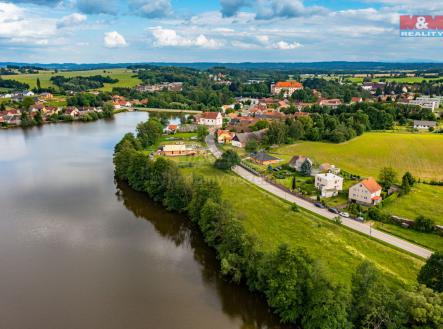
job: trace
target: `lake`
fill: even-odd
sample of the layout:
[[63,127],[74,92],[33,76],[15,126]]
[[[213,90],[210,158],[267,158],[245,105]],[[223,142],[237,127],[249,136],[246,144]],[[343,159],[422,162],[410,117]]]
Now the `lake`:
[[283,328],[270,313],[263,299],[248,292],[246,288],[226,282],[220,276],[214,252],[206,247],[199,233],[183,216],[166,212],[161,206],[150,201],[147,196],[133,191],[125,185],[114,181],[112,155],[114,146],[126,132],[134,131],[136,124],[148,118],[148,113],[121,113],[111,120],[88,123],[55,124],[24,130],[18,129],[0,130],[0,328],[13,329],[41,328],[48,329],[86,329],[133,328],[228,329]]

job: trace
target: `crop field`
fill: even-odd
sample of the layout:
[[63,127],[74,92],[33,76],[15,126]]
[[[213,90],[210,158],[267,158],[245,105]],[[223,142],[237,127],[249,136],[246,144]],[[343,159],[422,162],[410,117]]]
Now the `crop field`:
[[347,171],[364,176],[370,176],[377,177],[381,168],[387,166],[391,166],[401,175],[408,170],[415,176],[425,179],[443,180],[443,135],[439,134],[384,133],[372,132],[365,134],[345,143],[337,144],[318,142],[302,142],[297,144],[285,145],[273,150],[272,154],[289,161],[293,155],[304,155],[310,157],[319,163],[329,162]]
[[30,85],[31,89],[36,87],[37,83],[37,79],[39,77],[42,88],[52,87],[53,85],[50,80],[50,77],[60,75],[65,77],[88,76],[98,75],[109,76],[112,78],[120,80],[119,82],[112,84],[107,84],[100,90],[107,91],[111,91],[113,87],[133,87],[141,83],[141,80],[135,77],[132,71],[127,69],[107,69],[105,70],[97,70],[75,71],[60,71],[56,73],[53,71],[41,71],[37,74],[5,75],[1,77],[4,79],[12,79]]
[[[316,259],[324,271],[332,280],[348,285],[355,268],[364,260],[370,260],[385,274],[388,281],[393,285],[413,283],[420,268],[423,264],[422,260],[367,237],[361,235],[304,210],[297,212],[292,211],[290,204],[267,193],[233,174],[214,169],[209,158],[201,158],[199,159],[189,159],[189,166],[183,166],[182,170],[187,174],[199,173],[218,182],[221,186],[225,197],[232,205],[238,217],[243,223],[248,232],[256,237],[260,247],[265,251],[274,250],[280,243],[286,243],[295,248],[304,247],[312,257]],[[182,158],[180,162],[186,162],[187,158]]]

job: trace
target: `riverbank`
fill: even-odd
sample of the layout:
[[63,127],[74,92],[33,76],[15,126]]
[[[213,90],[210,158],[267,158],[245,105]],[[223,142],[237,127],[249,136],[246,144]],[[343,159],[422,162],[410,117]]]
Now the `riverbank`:
[[124,107],[125,110],[130,111],[149,112],[169,113],[195,114],[199,114],[203,112],[202,111],[192,110],[170,109],[155,108],[135,107]]
[[[302,325],[306,328],[325,327],[333,319],[337,325],[330,328],[346,328],[351,320],[359,328],[368,314],[384,317],[391,315],[378,313],[400,298],[405,288],[410,289],[415,277],[414,268],[418,271],[423,261],[343,228],[339,225],[309,218],[309,213],[292,209],[289,204],[283,205],[273,197],[248,185],[243,188],[239,180],[228,188],[234,199],[226,198],[226,185],[231,179],[225,172],[217,171],[210,165],[205,170],[211,169],[206,176],[198,167],[198,159],[170,161],[160,157],[152,161],[146,157],[139,141],[132,135],[127,135],[116,147],[114,161],[117,177],[128,181],[132,188],[146,193],[169,210],[187,213],[190,219],[199,226],[207,243],[216,250],[221,264],[221,272],[235,282],[245,282],[250,290],[260,292],[266,299],[269,305],[280,317],[282,321]],[[371,294],[380,295],[373,309],[362,312],[358,304],[367,305],[368,292],[362,291],[357,295],[348,293],[355,290],[360,278],[377,287]],[[338,268],[332,271],[326,270],[335,259],[341,263],[339,271],[348,270],[341,280],[334,280],[330,277]],[[363,261],[375,257],[383,263],[384,275],[379,274],[379,266]],[[401,272],[412,274],[406,281],[394,283],[395,279]],[[370,278],[363,278],[369,273],[378,273]],[[405,318],[409,316],[409,310],[404,309]],[[350,242],[349,246],[343,245],[343,239]],[[386,277],[393,281],[387,286]],[[408,258],[403,267],[399,263]],[[298,227],[288,228],[295,222]],[[283,225],[275,226],[277,220]],[[305,241],[300,245],[296,245],[300,240]],[[311,230],[309,234],[303,228]],[[329,312],[323,312],[326,306]]]

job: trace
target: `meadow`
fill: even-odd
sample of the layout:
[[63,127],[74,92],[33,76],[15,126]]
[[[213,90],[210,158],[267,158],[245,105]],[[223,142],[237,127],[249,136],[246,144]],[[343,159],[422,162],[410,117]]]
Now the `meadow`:
[[290,204],[265,192],[231,173],[224,172],[213,168],[211,157],[194,159],[188,158],[173,159],[177,161],[190,164],[181,166],[185,174],[199,173],[218,182],[222,186],[224,198],[231,203],[237,216],[242,222],[249,233],[255,237],[261,249],[266,252],[274,250],[278,245],[285,243],[294,248],[305,248],[308,252],[321,266],[325,274],[335,281],[348,285],[355,269],[364,260],[370,260],[384,273],[388,281],[394,285],[414,283],[418,272],[423,264],[422,260],[372,239],[359,234],[302,209],[298,212],[293,211]]
[[434,186],[423,184],[417,184],[411,191],[409,194],[398,198],[393,202],[383,206],[383,210],[401,217],[412,219],[414,219],[420,215],[433,219],[436,224],[443,225],[443,206],[441,202],[443,201],[443,186]]
[[109,76],[112,78],[120,80],[119,82],[112,84],[106,84],[99,90],[106,91],[111,91],[115,87],[134,87],[142,82],[137,77],[133,77],[134,73],[130,70],[122,68],[117,69],[96,70],[76,71],[61,71],[57,72],[51,71],[41,71],[37,74],[30,74],[8,75],[0,76],[4,79],[12,79],[30,85],[31,89],[37,87],[37,78],[40,79],[41,87],[43,88],[54,87],[50,80],[50,77],[60,75],[65,77],[88,76],[98,75]]
[[295,155],[305,155],[310,157],[318,163],[329,162],[349,172],[364,176],[378,177],[380,169],[387,166],[392,166],[400,175],[409,170],[413,175],[422,179],[443,179],[443,135],[433,134],[393,133],[370,132],[344,143],[336,144],[317,142],[305,142],[289,145],[284,145],[274,149],[271,153],[288,161]]

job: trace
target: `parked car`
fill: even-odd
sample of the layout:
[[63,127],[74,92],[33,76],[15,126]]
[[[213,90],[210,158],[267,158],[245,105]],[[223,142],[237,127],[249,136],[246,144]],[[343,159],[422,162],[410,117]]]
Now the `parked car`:
[[350,218],[350,214],[346,212],[340,212],[340,214],[339,212],[340,216],[347,218]]
[[358,217],[354,219],[360,222],[364,222],[364,218],[359,216],[360,217]]
[[340,213],[336,208],[332,207],[328,207],[328,211],[335,214],[339,214]]
[[323,203],[318,202],[314,203],[315,206],[319,208],[323,209],[327,208],[322,204]]

